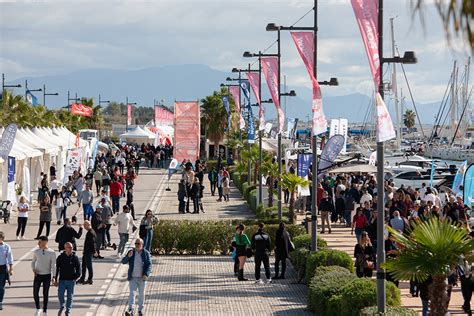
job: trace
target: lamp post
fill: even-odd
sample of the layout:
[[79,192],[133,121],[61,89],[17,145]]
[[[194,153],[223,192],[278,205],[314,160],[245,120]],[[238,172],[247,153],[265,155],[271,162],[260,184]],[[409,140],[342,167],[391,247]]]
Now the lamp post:
[[[317,251],[317,189],[318,180],[317,173],[318,175],[317,154],[317,135],[312,135],[312,186],[311,191],[312,195],[311,220],[311,234],[312,238],[311,243],[311,251]],[[276,31],[280,32],[280,30],[297,31],[313,31],[314,49],[313,54],[313,74],[316,79],[317,77],[317,43],[318,21],[317,12],[318,14],[318,0],[314,0],[314,5],[313,9],[314,13],[314,25],[311,27],[298,27],[292,26],[288,27],[282,26],[278,26],[274,23],[267,24],[266,31]],[[330,81],[317,81],[321,85],[338,86],[338,78],[330,78]]]
[[20,88],[21,86],[21,84],[13,85],[5,85],[5,75],[6,74],[2,73],[2,93],[1,91],[2,95],[5,88]]
[[41,92],[42,90],[41,88],[37,89],[28,89],[28,82],[29,81],[25,80],[25,100],[27,100],[27,97],[28,91],[31,92]]
[[[386,282],[385,284],[386,275],[385,271],[381,266],[385,261],[384,227],[384,220],[385,216],[384,211],[384,142],[377,142],[377,212],[379,220],[377,222],[377,238],[378,242],[377,253],[377,311],[382,314],[385,313],[386,301]],[[378,50],[380,62],[379,73],[380,80],[379,81],[378,91],[383,99],[384,97],[383,70],[383,63],[393,63],[414,64],[418,61],[413,51],[408,51],[404,53],[403,57],[396,56],[391,58],[383,58],[383,0],[378,0]]]
[[131,105],[137,105],[137,103],[135,102],[129,102],[128,97],[127,95],[126,100],[126,109],[127,113],[126,118],[126,132],[128,132],[128,106]]
[[70,97],[70,92],[68,89],[67,98],[67,105],[66,107],[62,107],[68,109],[70,112],[72,107],[71,105],[70,102],[71,101],[77,102],[80,101],[80,98],[77,97],[77,93],[75,93],[75,97],[73,98]]
[[43,105],[46,106],[46,96],[57,96],[60,95],[56,92],[57,93],[47,93],[46,91],[46,87],[44,83],[43,88]]

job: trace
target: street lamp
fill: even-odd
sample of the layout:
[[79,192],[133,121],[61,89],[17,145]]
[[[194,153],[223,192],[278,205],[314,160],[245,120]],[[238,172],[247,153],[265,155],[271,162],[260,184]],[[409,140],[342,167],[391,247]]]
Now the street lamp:
[[28,82],[29,81],[25,80],[25,100],[27,100],[27,97],[28,91],[31,92],[41,92],[42,90],[41,88],[37,89],[28,89]]
[[[386,306],[386,274],[382,266],[385,261],[385,252],[384,233],[385,226],[384,201],[384,142],[377,142],[377,212],[379,220],[377,222],[377,274],[377,312],[384,315]],[[413,64],[417,62],[417,59],[413,51],[408,51],[404,53],[403,57],[398,56],[390,58],[383,58],[383,0],[378,0],[378,50],[380,62],[379,73],[380,80],[378,90],[382,99],[384,98],[383,71],[383,63],[394,63]]]
[[129,102],[128,97],[127,95],[126,100],[126,109],[127,113],[126,118],[126,132],[128,132],[128,106],[131,105],[137,105],[137,103],[135,102]]
[[46,106],[46,96],[57,96],[60,94],[56,93],[47,93],[46,91],[46,87],[44,83],[43,88],[43,105]]
[[5,85],[5,75],[6,74],[2,73],[2,93],[1,91],[2,95],[5,88],[20,88],[21,86],[21,84],[13,85]]
[[111,102],[108,100],[101,100],[101,96],[99,93],[98,105],[102,104],[103,103],[107,103],[107,104]]

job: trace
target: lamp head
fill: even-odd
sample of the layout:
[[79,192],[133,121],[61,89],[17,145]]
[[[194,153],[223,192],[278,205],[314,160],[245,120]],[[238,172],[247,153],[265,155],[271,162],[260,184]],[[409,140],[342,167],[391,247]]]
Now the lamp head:
[[232,73],[236,73],[240,71],[236,68],[232,68],[232,72],[231,70]]
[[232,81],[232,78],[228,77],[227,76],[226,81]]
[[405,64],[413,64],[417,63],[417,58],[414,51],[406,51],[403,56],[402,58],[402,62]]
[[249,58],[247,57],[253,57],[253,54],[248,51],[246,51],[243,53],[243,57]]
[[279,27],[274,23],[268,23],[266,27],[266,31],[278,31],[279,29]]
[[220,87],[222,87],[226,86],[226,85],[222,83],[221,82]]
[[295,90],[290,90],[289,94],[287,95],[290,96],[296,96],[296,94]]
[[339,85],[338,80],[337,78],[332,77],[331,79],[330,77],[329,85],[332,86],[337,86]]

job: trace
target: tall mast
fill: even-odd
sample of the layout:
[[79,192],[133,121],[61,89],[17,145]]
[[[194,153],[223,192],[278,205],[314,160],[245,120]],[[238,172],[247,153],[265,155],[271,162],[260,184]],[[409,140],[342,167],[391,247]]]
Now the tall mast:
[[[395,109],[396,113],[397,127],[397,139],[396,145],[397,143],[397,149],[400,150],[401,146],[401,117],[402,115],[399,108],[399,104],[397,82],[396,67],[396,63],[393,63],[392,78],[392,90],[394,94]],[[395,57],[395,49],[394,26],[394,18],[390,18],[391,35],[392,43],[392,57]]]

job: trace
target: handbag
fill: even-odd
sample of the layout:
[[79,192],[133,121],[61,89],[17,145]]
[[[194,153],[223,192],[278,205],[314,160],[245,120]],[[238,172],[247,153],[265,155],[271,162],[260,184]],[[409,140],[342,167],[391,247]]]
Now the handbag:
[[251,248],[249,247],[247,247],[246,250],[246,256],[247,258],[251,258],[253,256],[253,252]]
[[290,240],[289,239],[288,246],[288,251],[292,252],[293,251],[295,250],[295,246],[293,242]]
[[363,268],[365,269],[369,269],[373,270],[374,268],[374,262],[366,259],[367,260],[364,260],[363,264]]

